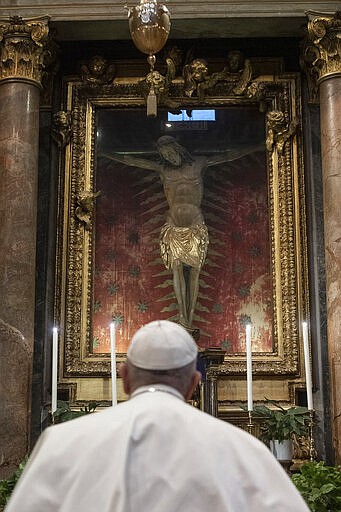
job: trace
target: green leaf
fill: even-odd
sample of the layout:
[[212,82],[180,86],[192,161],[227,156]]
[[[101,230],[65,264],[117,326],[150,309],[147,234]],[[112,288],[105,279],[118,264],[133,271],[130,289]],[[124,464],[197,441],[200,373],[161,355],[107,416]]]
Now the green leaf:
[[323,461],[317,462],[313,461],[305,464],[301,467],[300,473],[295,474],[291,477],[293,482],[305,500],[311,511],[316,512],[340,512],[341,508],[341,468],[338,466],[326,466]]
[[26,457],[20,462],[19,466],[16,470],[8,479],[4,480],[0,480],[0,505],[1,509],[5,507],[12,493],[14,488],[22,473],[28,460],[28,456],[24,456]]
[[[271,408],[266,405],[254,406],[253,415],[263,418],[263,422],[261,426],[261,438],[265,441],[276,439],[280,441],[286,440],[291,438],[293,434],[300,436],[308,435],[308,425],[310,418],[308,409],[306,407],[296,406],[290,407],[286,409],[277,402],[276,401],[265,398],[266,403],[275,407]],[[240,408],[247,410],[245,405]]]

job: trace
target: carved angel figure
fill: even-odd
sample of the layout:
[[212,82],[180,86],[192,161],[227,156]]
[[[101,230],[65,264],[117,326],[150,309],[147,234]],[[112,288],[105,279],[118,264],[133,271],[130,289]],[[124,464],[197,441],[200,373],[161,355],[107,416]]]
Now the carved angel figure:
[[233,50],[227,53],[227,63],[221,72],[214,73],[210,78],[211,86],[215,85],[217,82],[227,80],[238,80],[232,91],[235,95],[243,95],[246,91],[252,80],[252,69],[250,59],[245,59],[242,52],[238,50]]
[[278,110],[274,110],[267,113],[268,129],[266,140],[266,147],[268,151],[272,150],[275,145],[280,155],[283,153],[284,146],[288,139],[294,135],[296,131],[298,125],[298,121],[294,120],[288,123],[285,118],[284,112]]
[[89,60],[88,65],[82,65],[81,70],[82,80],[92,85],[103,84],[112,82],[112,81],[115,76],[116,69],[114,64],[110,64],[103,56],[96,55]]
[[84,224],[86,230],[90,230],[92,221],[92,217],[95,199],[102,193],[99,191],[95,193],[88,191],[82,191],[77,198],[77,202],[78,206],[76,207],[75,214],[78,219]]
[[200,101],[203,97],[204,86],[206,81],[208,77],[208,67],[207,62],[203,59],[195,59],[189,64],[185,65],[183,70],[184,78],[184,89],[185,93],[188,97],[192,97],[193,93],[196,92]]
[[72,113],[69,111],[59,111],[54,114],[53,118],[52,129],[52,137],[58,145],[60,149],[63,149],[70,141],[72,133]]

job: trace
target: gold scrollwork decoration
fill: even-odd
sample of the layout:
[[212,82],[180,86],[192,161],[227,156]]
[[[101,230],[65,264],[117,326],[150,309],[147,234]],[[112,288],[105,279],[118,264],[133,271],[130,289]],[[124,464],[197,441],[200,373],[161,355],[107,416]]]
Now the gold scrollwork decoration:
[[[301,114],[299,78],[297,74],[272,74],[265,77],[258,66],[255,78],[245,60],[232,71],[230,65],[210,63],[202,68],[204,80],[197,79],[192,91],[182,75],[183,68],[196,59],[187,60],[176,50],[167,54],[164,67],[160,66],[159,75],[150,76],[156,89],[159,81],[159,100],[164,106],[172,102],[187,110],[197,108],[227,108],[244,107],[252,109],[262,104],[270,111],[264,119],[268,149],[272,153],[265,162],[268,181],[268,196],[271,266],[273,306],[273,346],[270,352],[257,353],[253,365],[256,380],[263,375],[285,383],[282,387],[300,377],[298,318],[305,307],[305,298],[298,290],[306,290],[307,284],[304,237],[304,188],[302,147],[299,134],[295,136]],[[99,193],[96,189],[96,113],[100,109],[143,109],[145,97],[143,90],[144,77],[136,72],[136,63],[131,63],[132,74],[105,83],[88,80],[87,73],[68,81],[68,105],[72,112],[72,139],[65,160],[65,171],[61,177],[64,197],[60,203],[62,209],[60,231],[59,282],[55,297],[65,297],[65,302],[57,306],[64,311],[64,344],[63,379],[110,375],[110,359],[108,355],[92,352],[93,288],[94,258],[95,200]],[[225,403],[225,381],[235,376],[236,387],[246,371],[245,354],[227,352],[223,361],[210,370],[210,376],[218,382],[219,402]],[[215,65],[215,70],[225,68],[224,75],[208,74],[208,68]],[[124,360],[125,354],[119,351],[117,360]],[[241,94],[235,89],[239,83]],[[277,111],[272,120],[269,115]]]
[[29,80],[41,87],[42,77],[45,66],[45,48],[48,38],[49,31],[46,17],[24,20],[20,16],[10,17],[9,22],[4,22],[4,19],[0,24],[0,49],[1,53],[0,64],[0,80]]

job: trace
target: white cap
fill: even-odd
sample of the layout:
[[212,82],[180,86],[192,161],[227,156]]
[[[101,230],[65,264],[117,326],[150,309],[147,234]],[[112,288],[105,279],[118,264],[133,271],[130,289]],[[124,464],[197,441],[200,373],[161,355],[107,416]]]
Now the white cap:
[[140,328],[133,336],[127,352],[127,359],[136,367],[148,370],[169,370],[183,367],[191,363],[196,359],[198,351],[196,343],[190,334],[181,326],[173,322],[165,320],[157,320],[149,323]]

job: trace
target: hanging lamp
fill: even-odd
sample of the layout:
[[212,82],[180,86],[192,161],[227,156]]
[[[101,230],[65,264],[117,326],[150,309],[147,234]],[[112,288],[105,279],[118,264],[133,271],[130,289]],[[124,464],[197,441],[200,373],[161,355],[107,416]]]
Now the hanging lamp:
[[[160,4],[155,0],[140,0],[140,4],[131,8],[127,7],[128,13],[129,27],[132,39],[136,47],[142,52],[148,55],[147,60],[150,67],[150,73],[154,73],[156,58],[155,54],[163,48],[168,38],[170,30],[170,13],[166,6]],[[147,115],[155,117],[157,114],[157,99],[154,88],[152,79],[147,101]]]

